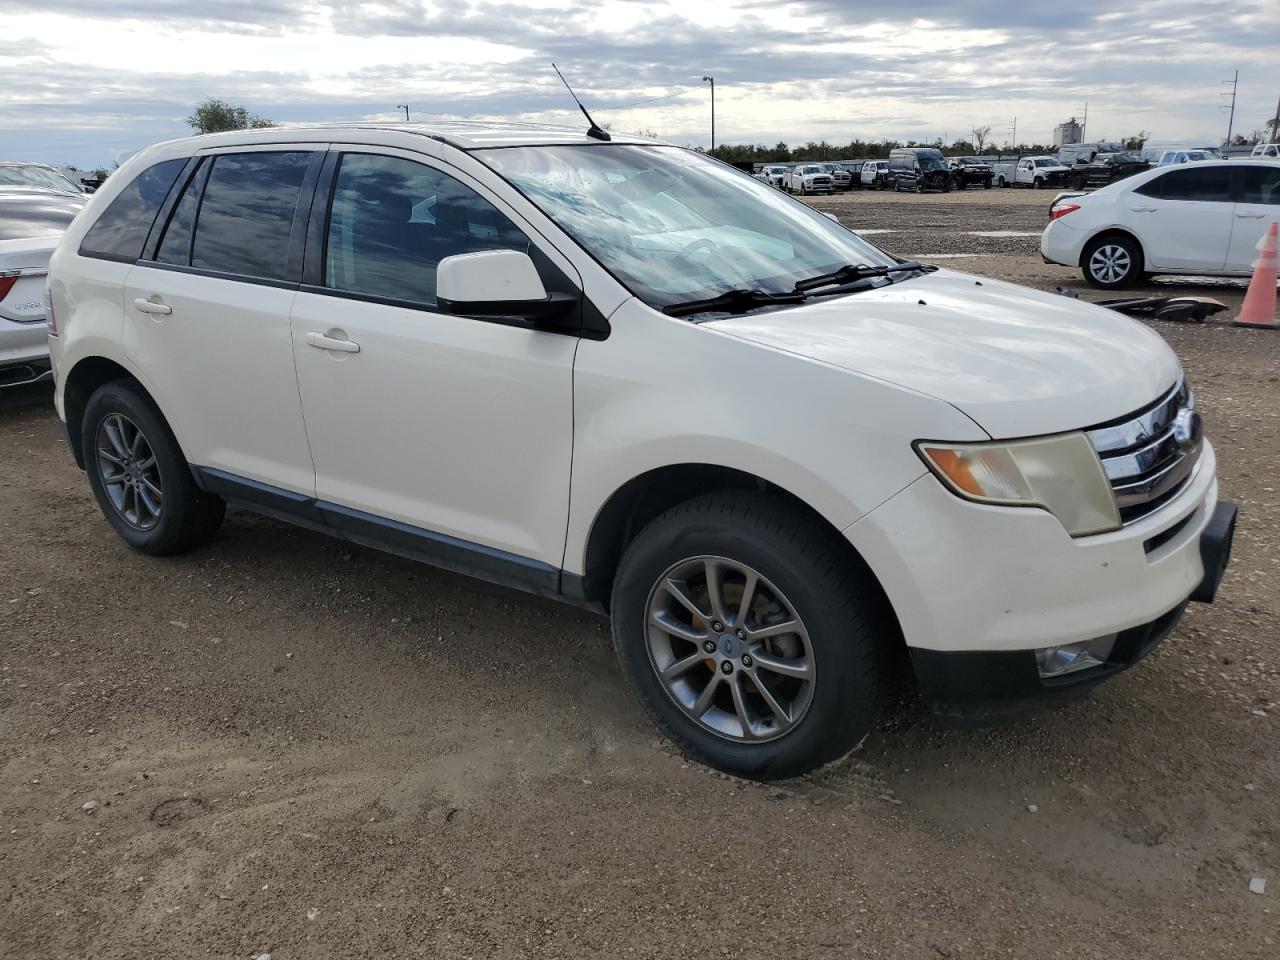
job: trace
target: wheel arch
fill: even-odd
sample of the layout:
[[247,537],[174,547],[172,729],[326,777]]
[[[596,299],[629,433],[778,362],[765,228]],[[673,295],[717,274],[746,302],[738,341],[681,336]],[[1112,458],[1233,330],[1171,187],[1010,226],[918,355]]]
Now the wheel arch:
[[[97,389],[108,383],[120,380],[127,380],[136,386],[155,406],[172,431],[173,425],[154,395],[136,373],[118,361],[101,355],[89,355],[78,360],[66,374],[63,387],[63,413],[68,437],[75,461],[81,469],[85,468],[82,446],[83,417],[90,398]],[[175,431],[179,446],[183,446]]]
[[680,463],[657,467],[633,478],[614,491],[597,513],[588,532],[584,555],[584,572],[580,583],[582,599],[607,609],[614,577],[626,546],[651,521],[678,504],[709,493],[736,490],[754,490],[780,497],[812,516],[831,537],[841,553],[872,590],[888,615],[900,645],[902,641],[901,627],[891,601],[878,576],[854,546],[829,520],[800,497],[783,487],[752,473],[730,467],[701,463]]
[[1140,269],[1146,265],[1147,257],[1141,241],[1134,233],[1122,227],[1112,226],[1099,231],[1089,238],[1082,246],[1078,264],[1081,268],[1085,267],[1088,254],[1096,244],[1105,239],[1120,238],[1133,242],[1141,258]]

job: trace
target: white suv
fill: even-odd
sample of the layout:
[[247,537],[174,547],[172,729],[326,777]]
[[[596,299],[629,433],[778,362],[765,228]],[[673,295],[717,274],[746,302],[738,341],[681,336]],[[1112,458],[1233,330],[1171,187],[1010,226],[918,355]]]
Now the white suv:
[[649,141],[549,128],[446,123],[427,127],[342,126],[249,131],[173,141],[136,154],[96,193],[54,254],[50,271],[56,399],[73,450],[108,521],[128,543],[149,554],[172,554],[212,540],[228,502],[367,545],[609,612],[623,669],[657,724],[692,754],[724,769],[762,778],[797,774],[849,751],[876,720],[895,658],[907,658],[939,714],[991,716],[1081,691],[1137,661],[1169,631],[1189,599],[1212,600],[1228,557],[1235,507],[1218,500],[1214,458],[1173,352],[1147,327],[1085,303],[898,260],[757,179],[692,151]]

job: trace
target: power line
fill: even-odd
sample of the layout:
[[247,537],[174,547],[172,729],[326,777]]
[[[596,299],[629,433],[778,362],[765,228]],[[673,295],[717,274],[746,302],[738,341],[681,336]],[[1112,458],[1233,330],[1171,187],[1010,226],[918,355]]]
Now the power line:
[[623,110],[651,103],[660,102],[684,95],[691,91],[693,87],[686,87],[676,92],[662,96],[643,100],[628,104],[617,106],[609,106],[601,107],[598,109],[611,110]]

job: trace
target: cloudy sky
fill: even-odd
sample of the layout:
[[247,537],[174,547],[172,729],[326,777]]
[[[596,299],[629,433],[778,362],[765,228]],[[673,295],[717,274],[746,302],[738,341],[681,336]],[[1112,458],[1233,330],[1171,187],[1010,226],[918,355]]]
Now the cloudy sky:
[[706,73],[716,77],[718,141],[771,143],[829,139],[961,136],[973,125],[991,125],[996,142],[1007,140],[1014,116],[1022,142],[1048,142],[1053,125],[1088,107],[1089,140],[1151,131],[1155,136],[1226,135],[1221,81],[1240,71],[1236,132],[1260,128],[1280,98],[1280,22],[1275,1],[1149,0],[1141,4],[1074,0],[915,0],[907,5],[874,0],[700,0],[541,0],[420,2],[416,0],[190,0],[0,0],[0,157],[96,167],[145,144],[190,133],[183,120],[202,97],[219,96],[280,122],[394,118],[397,104],[409,103],[413,120],[442,116],[580,122],[548,64],[555,59],[599,119],[622,131],[649,130],[677,143],[706,144],[710,133]]

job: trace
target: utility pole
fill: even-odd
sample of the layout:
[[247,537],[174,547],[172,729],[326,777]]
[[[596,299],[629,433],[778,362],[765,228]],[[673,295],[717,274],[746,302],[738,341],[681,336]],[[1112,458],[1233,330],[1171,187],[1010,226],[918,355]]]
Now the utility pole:
[[[1221,81],[1224,85],[1229,84],[1233,87],[1230,94],[1231,99],[1230,106],[1222,105],[1221,108],[1225,109],[1229,109],[1229,116],[1227,136],[1225,142],[1225,146],[1231,146],[1231,141],[1237,92],[1239,71],[1236,69],[1233,79]],[[1227,96],[1224,92],[1221,96]]]
[[1271,133],[1268,139],[1268,143],[1280,143],[1280,101],[1278,101],[1275,116],[1271,123]]
[[1017,137],[1016,133],[1017,127],[1017,119],[1016,116],[1012,119],[1011,126],[1011,147],[1014,152],[1017,152],[1018,148]]
[[408,122],[409,120],[409,107],[406,103],[401,105],[397,105],[397,109],[403,109],[405,113],[405,121]]
[[1083,117],[1081,127],[1081,142],[1088,143],[1087,136],[1088,104],[1086,100],[1083,107]]
[[710,83],[711,97],[711,152],[713,153],[715,149],[715,82],[714,77],[708,76],[703,76],[701,81]]

